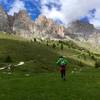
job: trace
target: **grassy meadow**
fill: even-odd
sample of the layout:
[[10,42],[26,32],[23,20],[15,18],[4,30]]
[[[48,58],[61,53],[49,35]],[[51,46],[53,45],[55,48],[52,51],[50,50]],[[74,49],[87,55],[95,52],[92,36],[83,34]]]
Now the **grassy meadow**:
[[[9,64],[17,64],[20,62],[25,62],[25,64],[20,66],[15,67],[13,72],[7,69],[1,70],[0,71],[0,100],[100,100],[100,68],[95,68],[95,64],[97,60],[100,61],[100,54],[90,51],[86,48],[82,47],[71,41],[42,41],[38,41],[34,39],[36,41],[32,41],[26,40],[22,38],[9,35],[1,34],[0,35],[0,68]],[[66,81],[61,80],[59,72],[59,68],[56,64],[56,60],[60,55],[64,55],[68,60],[69,61],[68,70],[66,77]],[[11,62],[7,61],[7,57],[9,56],[11,60]]]

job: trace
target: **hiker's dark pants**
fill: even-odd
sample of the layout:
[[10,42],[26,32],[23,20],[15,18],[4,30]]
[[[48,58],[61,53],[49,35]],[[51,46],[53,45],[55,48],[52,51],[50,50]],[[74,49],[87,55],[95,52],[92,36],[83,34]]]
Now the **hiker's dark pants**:
[[66,71],[65,67],[67,66],[64,65],[60,67],[61,78],[64,79],[65,79]]
[[62,79],[65,78],[66,72],[64,69],[62,72],[61,70],[61,77]]

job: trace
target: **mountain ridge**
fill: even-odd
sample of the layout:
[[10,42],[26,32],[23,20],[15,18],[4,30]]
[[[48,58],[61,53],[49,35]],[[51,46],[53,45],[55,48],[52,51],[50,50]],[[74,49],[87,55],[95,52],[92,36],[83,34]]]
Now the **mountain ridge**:
[[[50,39],[70,39],[89,41],[94,37],[94,34],[98,36],[99,36],[98,33],[100,33],[100,31],[97,30],[92,24],[86,23],[82,23],[82,22],[78,20],[71,23],[69,27],[66,28],[65,26],[61,24],[61,25],[58,24],[51,19],[47,18],[45,17],[47,16],[40,15],[34,22],[31,18],[27,13],[25,10],[22,10],[18,12],[20,13],[15,13],[14,16],[11,16],[6,13],[3,9],[4,8],[0,7],[0,31],[6,32],[11,34],[15,34],[22,37],[27,38],[33,39],[33,38]],[[100,44],[99,41],[98,44]],[[93,42],[94,44],[94,41]]]

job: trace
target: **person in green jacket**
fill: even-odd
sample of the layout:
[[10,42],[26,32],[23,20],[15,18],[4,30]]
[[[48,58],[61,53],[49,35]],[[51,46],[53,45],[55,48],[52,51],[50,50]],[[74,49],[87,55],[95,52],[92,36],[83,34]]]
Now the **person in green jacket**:
[[60,68],[61,77],[64,81],[65,79],[66,71],[66,67],[69,62],[68,63],[67,59],[62,56],[60,56],[56,63]]

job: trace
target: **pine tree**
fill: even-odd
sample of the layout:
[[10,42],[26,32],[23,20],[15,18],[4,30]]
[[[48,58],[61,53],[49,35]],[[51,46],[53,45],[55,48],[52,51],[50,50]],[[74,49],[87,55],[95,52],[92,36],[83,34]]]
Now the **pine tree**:
[[64,48],[63,44],[61,42],[61,50],[65,49]]

